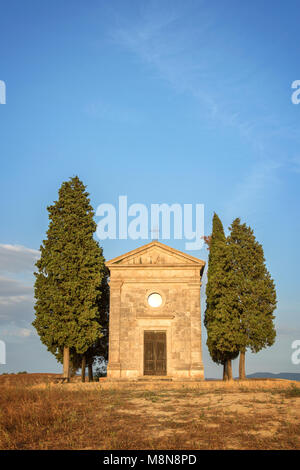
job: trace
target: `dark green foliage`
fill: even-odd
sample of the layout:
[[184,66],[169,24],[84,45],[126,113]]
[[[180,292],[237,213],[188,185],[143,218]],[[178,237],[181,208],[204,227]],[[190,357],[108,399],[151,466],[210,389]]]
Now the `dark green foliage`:
[[[99,321],[101,325],[101,332],[102,336],[97,338],[94,344],[92,344],[84,354],[86,361],[86,365],[100,364],[101,363],[108,360],[109,325],[109,298],[108,271],[106,267],[105,269],[100,289],[101,291],[101,298],[99,298],[99,302],[98,306],[99,310]],[[70,359],[71,365],[73,370],[77,371],[82,366],[82,362],[83,354],[78,354],[74,349],[70,349]]]
[[241,333],[240,338],[240,351],[245,351],[248,347],[253,352],[257,352],[265,347],[270,346],[274,343],[276,334],[273,321],[274,317],[273,313],[276,307],[276,293],[274,283],[266,267],[262,245],[257,242],[253,233],[252,229],[245,224],[241,224],[239,217],[233,221],[230,230],[230,234],[228,238],[228,244],[231,252],[232,260],[232,278],[234,283],[235,293],[235,298],[234,302],[237,308],[240,324]]
[[239,323],[233,294],[234,286],[231,276],[231,256],[224,232],[222,223],[217,214],[214,214],[213,221],[213,228],[210,243],[210,247],[207,276],[208,278],[206,290],[207,303],[204,322],[207,329],[207,345],[212,359],[219,364],[223,364],[228,360],[235,358],[238,354],[239,348]]
[[208,264],[208,280],[206,289],[207,303],[204,322],[207,329],[207,344],[211,357],[215,362],[224,364],[228,360],[235,358],[239,352],[244,353],[248,347],[254,353],[274,343],[276,334],[273,321],[274,317],[273,313],[276,307],[276,293],[274,283],[266,267],[262,246],[256,240],[250,227],[240,223],[240,219],[235,219],[230,228],[230,235],[226,239],[221,221],[215,213],[213,219],[213,229],[210,241],[210,250]]
[[284,391],[285,397],[287,398],[291,398],[300,397],[300,388],[295,385],[296,384],[291,384],[289,389],[285,390]]
[[96,229],[96,224],[93,219],[94,214],[85,187],[77,176],[63,183],[59,191],[59,198],[53,205],[48,207],[50,221],[46,239],[41,247],[41,257],[36,264],[37,268],[35,287],[35,294],[36,302],[35,306],[36,318],[33,323],[42,341],[58,360],[62,362],[62,355],[63,347],[69,347],[71,363],[75,366],[79,360],[77,356],[85,353],[96,344],[103,335],[103,328],[107,328],[106,324],[107,320],[103,312],[103,308],[107,312],[106,298],[107,294],[107,276],[102,249],[94,239],[93,235]]

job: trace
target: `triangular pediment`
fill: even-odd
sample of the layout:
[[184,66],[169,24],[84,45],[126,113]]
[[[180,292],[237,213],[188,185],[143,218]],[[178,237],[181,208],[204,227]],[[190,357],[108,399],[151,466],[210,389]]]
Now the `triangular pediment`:
[[151,266],[155,265],[176,266],[204,266],[205,262],[204,261],[163,244],[157,241],[153,241],[148,244],[126,253],[107,262],[106,265],[110,268],[116,266]]

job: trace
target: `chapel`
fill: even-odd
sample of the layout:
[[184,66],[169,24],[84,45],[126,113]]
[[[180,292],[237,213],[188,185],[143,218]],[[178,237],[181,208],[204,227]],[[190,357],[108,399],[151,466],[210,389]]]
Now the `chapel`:
[[107,375],[108,380],[133,380],[158,378],[174,380],[204,380],[201,341],[201,314],[200,293],[201,281],[205,265],[204,261],[172,248],[155,240],[143,246],[115,258],[106,263],[110,273],[110,309],[109,332],[109,357]]

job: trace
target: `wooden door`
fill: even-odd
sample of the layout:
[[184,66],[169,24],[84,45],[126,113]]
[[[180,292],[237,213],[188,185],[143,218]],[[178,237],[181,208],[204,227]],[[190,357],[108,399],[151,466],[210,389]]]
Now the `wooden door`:
[[166,333],[159,331],[144,331],[144,375],[166,375]]

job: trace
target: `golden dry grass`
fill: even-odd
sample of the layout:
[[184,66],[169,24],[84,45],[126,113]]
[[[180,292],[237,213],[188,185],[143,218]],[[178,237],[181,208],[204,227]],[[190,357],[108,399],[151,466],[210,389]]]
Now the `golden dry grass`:
[[0,449],[191,449],[300,449],[300,383],[280,380],[247,380],[242,382],[224,383],[220,381],[188,383],[177,382],[145,383],[117,383],[102,381],[98,383],[87,383],[53,384],[53,376],[38,374],[0,376]]

